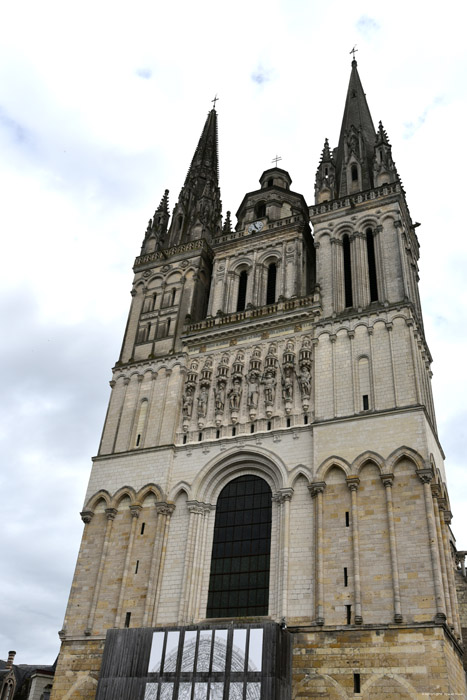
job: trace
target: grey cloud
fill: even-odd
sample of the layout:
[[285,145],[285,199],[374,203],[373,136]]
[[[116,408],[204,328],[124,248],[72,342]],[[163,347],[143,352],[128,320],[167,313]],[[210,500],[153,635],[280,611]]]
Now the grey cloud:
[[0,312],[4,326],[9,328],[8,341],[0,346],[0,366],[3,370],[2,385],[9,402],[0,404],[0,418],[3,467],[0,476],[0,491],[9,495],[2,504],[3,523],[1,557],[9,566],[0,568],[0,611],[2,648],[15,648],[18,652],[18,663],[52,663],[60,645],[56,633],[61,627],[82,527],[79,515],[83,502],[91,455],[96,453],[110,388],[105,380],[118,354],[120,335],[104,324],[87,322],[69,326],[45,325],[40,320],[32,292],[22,290],[0,305]]
[[404,123],[405,131],[402,138],[410,139],[415,133],[418,129],[422,127],[431,111],[443,102],[443,97],[438,96],[433,99],[432,103],[428,105],[418,117],[414,121]]
[[252,81],[260,85],[270,81],[272,76],[272,71],[263,67],[264,66],[260,65],[252,72],[251,77]]
[[147,68],[141,68],[136,70],[136,74],[137,76],[147,80],[151,78],[153,73],[151,69]]
[[22,124],[11,117],[9,115],[4,108],[0,106],[0,124],[2,128],[6,130],[9,135],[13,138],[15,142],[22,144],[23,143],[32,141],[32,135]]
[[364,15],[357,20],[356,25],[357,30],[362,37],[367,40],[371,39],[379,32],[380,26],[374,18]]

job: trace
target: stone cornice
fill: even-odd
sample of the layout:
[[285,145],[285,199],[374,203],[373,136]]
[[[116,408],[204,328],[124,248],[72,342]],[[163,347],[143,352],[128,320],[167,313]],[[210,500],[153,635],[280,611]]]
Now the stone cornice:
[[195,240],[170,248],[139,256],[135,260],[133,269],[136,273],[136,270],[156,262],[166,262],[171,258],[186,253],[190,253],[194,251],[206,252],[209,257],[213,258],[213,251],[204,238]]

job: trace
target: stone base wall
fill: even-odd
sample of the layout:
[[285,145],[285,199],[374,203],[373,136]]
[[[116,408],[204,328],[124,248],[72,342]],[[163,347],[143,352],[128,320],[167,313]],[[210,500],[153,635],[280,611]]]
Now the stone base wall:
[[367,700],[389,699],[406,700],[412,699],[443,698],[450,700],[466,697],[465,675],[462,667],[461,650],[442,626],[426,624],[414,627],[355,627],[294,632],[292,699],[325,698],[332,700],[357,697]]
[[97,683],[102,660],[105,638],[94,638],[88,640],[64,641],[62,644],[57,666],[53,688],[50,700],[94,700],[97,688]]

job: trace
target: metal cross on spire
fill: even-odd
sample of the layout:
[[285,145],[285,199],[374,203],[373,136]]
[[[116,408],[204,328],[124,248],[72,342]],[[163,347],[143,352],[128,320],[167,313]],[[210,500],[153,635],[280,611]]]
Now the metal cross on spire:
[[216,107],[216,103],[219,99],[216,94],[214,99],[212,101],[214,105],[214,110]]
[[355,47],[357,46],[355,44],[353,48],[349,53],[353,54],[353,60],[355,60],[355,53],[359,50]]
[[277,162],[283,159],[282,158],[282,157],[276,155],[272,160],[271,162],[275,163],[276,168],[277,166]]

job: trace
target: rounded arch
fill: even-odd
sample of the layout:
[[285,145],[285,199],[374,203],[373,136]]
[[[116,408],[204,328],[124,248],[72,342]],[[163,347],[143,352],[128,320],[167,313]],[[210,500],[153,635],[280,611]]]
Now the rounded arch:
[[89,510],[94,511],[98,503],[102,500],[105,502],[106,508],[110,507],[111,502],[111,498],[110,494],[107,490],[101,489],[89,498],[87,502],[85,503],[84,510]]
[[357,227],[366,232],[366,229],[371,228],[373,231],[375,227],[378,226],[378,217],[366,214],[357,220]]
[[348,329],[356,331],[358,327],[359,328],[362,328],[368,331],[369,327],[369,323],[362,320],[359,320],[353,327],[353,329]]
[[168,498],[169,502],[175,502],[179,497],[184,492],[188,499],[190,499],[190,487],[188,483],[184,481],[180,481],[175,485],[174,485],[168,494]]
[[337,456],[331,456],[321,463],[317,470],[316,475],[316,481],[325,480],[326,475],[328,471],[333,468],[337,468],[341,469],[344,473],[347,478],[351,473],[350,464],[344,459]]
[[74,697],[75,692],[79,689],[82,691],[88,690],[90,692],[95,692],[95,688],[98,682],[96,678],[89,674],[83,675],[85,676],[80,676],[77,680],[71,687],[67,693],[63,696],[63,700],[69,700]]
[[399,461],[405,458],[414,463],[415,469],[422,469],[424,466],[424,458],[415,450],[406,446],[401,446],[391,453],[386,460],[388,472],[392,472]]
[[343,222],[336,227],[335,232],[335,236],[341,239],[342,239],[344,235],[346,235],[350,236],[353,234],[354,230],[352,226],[347,222]]
[[162,274],[159,273],[152,276],[148,279],[147,284],[148,290],[149,290],[153,291],[154,289],[159,288],[162,284],[164,279]]
[[117,508],[123,498],[128,497],[130,500],[130,504],[133,505],[136,499],[136,495],[135,491],[132,487],[125,485],[118,490],[113,496],[111,500],[111,507]]
[[258,264],[267,265],[271,263],[274,263],[279,266],[282,258],[280,251],[276,249],[269,249],[265,251],[258,257],[257,262]]
[[167,273],[166,280],[165,280],[167,285],[174,285],[172,284],[178,285],[180,282],[181,278],[184,274],[179,270],[172,270]]
[[252,268],[252,264],[250,259],[246,256],[242,255],[237,259],[231,262],[229,266],[229,272],[234,272],[232,273],[239,275],[244,269],[248,274]]
[[228,482],[237,477],[246,474],[257,475],[266,481],[274,493],[287,485],[287,470],[283,462],[276,454],[264,449],[251,447],[247,450],[232,449],[221,457],[217,457],[210,461],[195,479],[191,492],[191,497],[206,503],[215,503],[220,492]]
[[151,493],[155,496],[156,501],[163,500],[163,492],[161,488],[157,484],[153,483],[148,483],[141,488],[137,493],[135,499],[139,503],[143,503],[144,499]]
[[367,450],[355,458],[351,466],[352,474],[359,474],[362,469],[366,464],[371,463],[375,465],[379,469],[380,473],[383,473],[385,464],[385,462],[381,455],[371,450]]

